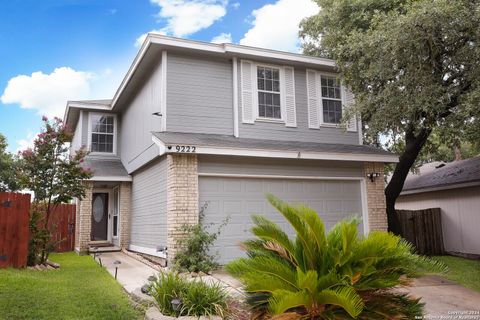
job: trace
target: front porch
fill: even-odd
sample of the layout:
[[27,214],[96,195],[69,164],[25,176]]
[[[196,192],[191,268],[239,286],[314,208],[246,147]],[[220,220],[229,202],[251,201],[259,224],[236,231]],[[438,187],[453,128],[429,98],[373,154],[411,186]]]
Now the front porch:
[[105,252],[119,251],[123,248],[127,248],[129,243],[129,225],[130,213],[131,181],[85,181],[86,188],[85,197],[81,200],[77,200],[77,204],[75,244],[75,251],[80,254],[84,254],[92,251]]

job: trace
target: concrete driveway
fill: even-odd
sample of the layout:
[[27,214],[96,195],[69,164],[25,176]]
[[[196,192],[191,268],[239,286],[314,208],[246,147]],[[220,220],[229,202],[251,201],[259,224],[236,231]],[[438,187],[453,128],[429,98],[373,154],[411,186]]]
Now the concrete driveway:
[[[480,320],[480,293],[464,287],[454,282],[445,279],[441,277],[432,275],[423,277],[415,280],[412,287],[401,288],[401,291],[410,293],[413,297],[421,297],[422,302],[426,303],[425,307],[426,315],[430,317],[446,319],[475,319]],[[469,313],[459,313],[455,314],[452,312],[471,312]]]

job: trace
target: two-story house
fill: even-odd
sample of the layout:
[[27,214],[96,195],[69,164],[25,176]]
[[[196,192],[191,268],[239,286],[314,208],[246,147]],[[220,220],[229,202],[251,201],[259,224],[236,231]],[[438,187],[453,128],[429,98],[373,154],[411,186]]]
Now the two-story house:
[[95,176],[87,181],[87,197],[77,202],[76,251],[85,252],[93,245],[110,245],[152,256],[171,259],[175,255],[178,226],[184,223],[197,223],[200,209],[207,203],[204,211],[206,224],[219,224],[230,217],[214,246],[220,252],[220,262],[224,263],[243,254],[237,244],[250,237],[251,213],[261,214],[283,225],[284,221],[265,200],[265,193],[271,193],[289,202],[305,204],[316,210],[329,228],[343,217],[355,215],[363,218],[360,232],[367,233],[371,230],[387,230],[382,178],[384,163],[397,161],[397,156],[362,144],[361,124],[358,119],[351,119],[346,127],[340,124],[343,112],[353,98],[337,79],[334,62],[327,59],[231,44],[213,44],[149,34],[112,100],[68,102],[64,121],[75,130],[72,153],[84,145],[90,152],[84,164],[93,170]]

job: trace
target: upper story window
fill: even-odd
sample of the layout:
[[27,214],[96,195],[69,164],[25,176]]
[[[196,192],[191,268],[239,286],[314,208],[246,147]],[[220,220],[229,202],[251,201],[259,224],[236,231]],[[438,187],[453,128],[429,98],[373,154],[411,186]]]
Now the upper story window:
[[338,124],[341,122],[342,114],[342,106],[341,87],[340,83],[337,78],[321,75],[321,90],[322,102],[323,122],[330,124]]
[[258,114],[260,118],[282,119],[281,110],[280,77],[280,70],[276,68],[257,66],[257,72],[258,106]]
[[[255,125],[257,122],[271,122],[277,125],[282,124],[288,127],[297,127],[296,117],[295,86],[295,73],[293,67],[267,64],[246,60],[241,60],[240,65],[240,86],[235,88],[240,88],[242,123]],[[234,68],[234,72],[238,69]],[[259,123],[260,126],[264,124]]]
[[114,115],[100,114],[90,114],[90,152],[107,153],[114,153],[115,149],[115,125],[116,123]]

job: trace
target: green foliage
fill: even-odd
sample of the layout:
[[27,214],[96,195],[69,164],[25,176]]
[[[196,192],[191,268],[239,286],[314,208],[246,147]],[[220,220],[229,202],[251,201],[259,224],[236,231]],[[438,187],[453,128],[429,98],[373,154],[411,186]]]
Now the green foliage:
[[338,1],[334,0],[316,0],[322,9],[318,14],[306,19],[302,24],[301,34],[307,41],[306,53],[318,54],[316,43],[308,45],[308,39],[321,40],[321,50],[337,62],[343,79],[356,95],[355,112],[361,113],[363,121],[367,122],[366,132],[376,137],[378,133],[387,135],[404,133],[409,126],[413,126],[415,132],[421,129],[444,128],[450,136],[468,128],[478,128],[480,93],[480,66],[477,62],[480,53],[478,21],[480,20],[479,1],[463,0],[454,1],[444,0],[367,0]]
[[410,319],[421,313],[421,306],[417,300],[394,293],[390,289],[397,285],[407,283],[409,278],[420,276],[425,271],[441,272],[445,270],[445,265],[413,253],[412,245],[399,237],[383,232],[372,232],[366,237],[359,237],[357,229],[359,222],[355,219],[345,220],[339,223],[327,234],[322,221],[315,211],[303,206],[293,207],[269,194],[268,200],[288,222],[295,231],[296,236],[293,240],[275,223],[261,216],[253,216],[254,226],[251,231],[257,238],[243,243],[248,257],[238,259],[227,265],[227,271],[242,282],[248,295],[248,301],[254,310],[267,316],[278,316],[287,312],[292,318],[345,319],[355,318],[362,319],[384,319],[385,315],[397,319]]
[[[395,202],[401,191],[408,174],[432,132],[436,131],[445,143],[453,143],[456,137],[462,142],[475,142],[479,139],[480,115],[480,66],[477,59],[480,55],[480,30],[478,26],[480,19],[479,0],[314,0],[322,9],[315,15],[304,20],[301,25],[301,37],[305,40],[304,53],[327,56],[335,60],[342,81],[355,94],[355,103],[345,112],[344,120],[360,114],[363,124],[364,141],[399,152],[400,156],[385,192],[390,231],[399,232],[399,223],[395,216]],[[392,142],[385,145],[385,140]]]
[[17,191],[21,188],[19,179],[18,178],[18,159],[8,152],[7,151],[7,143],[5,137],[0,133],[0,192],[13,192]]
[[52,254],[50,259],[61,265],[60,269],[43,271],[24,269],[0,269],[0,319],[30,319],[95,320],[99,319],[120,320],[144,319],[131,304],[128,296],[120,285],[108,272],[105,268],[101,268],[90,256],[79,256],[75,253]]
[[470,259],[452,256],[438,256],[433,258],[444,263],[448,266],[449,270],[445,275],[445,277],[462,285],[466,287],[480,292],[480,259]]
[[44,244],[44,243],[48,243],[50,239],[50,230],[43,228],[41,223],[44,215],[44,213],[38,205],[32,203],[30,211],[30,216],[29,225],[30,235],[28,251],[27,265],[31,266],[42,263],[40,253]]
[[60,118],[55,118],[52,122],[43,116],[44,127],[35,140],[33,149],[24,150],[20,155],[22,186],[34,192],[34,206],[32,206],[31,218],[42,223],[29,222],[32,229],[32,236],[37,238],[31,238],[29,252],[30,262],[37,261],[44,264],[53,246],[51,242],[51,230],[49,230],[49,222],[51,213],[56,205],[67,202],[75,198],[83,198],[85,194],[85,187],[83,180],[90,178],[93,174],[88,170],[81,167],[81,163],[86,154],[82,149],[74,155],[69,155],[68,143],[71,143],[73,135]]
[[[169,316],[208,316],[219,315],[224,317],[226,313],[228,295],[224,289],[217,283],[209,285],[201,280],[195,280],[189,281],[177,273],[171,272],[160,272],[158,278],[151,284],[150,291],[152,295],[155,299],[162,313]],[[174,310],[172,303],[172,299],[180,299],[182,303],[178,310]]]
[[223,227],[228,222],[228,218],[222,222],[215,232],[208,231],[209,227],[213,227],[213,224],[207,225],[203,224],[204,218],[204,213],[208,205],[206,203],[201,209],[199,213],[199,223],[194,225],[190,224],[183,224],[178,229],[179,232],[185,235],[184,237],[177,237],[177,244],[180,249],[176,254],[173,260],[173,268],[178,271],[183,272],[201,272],[208,273],[218,267],[217,259],[219,254],[211,253],[211,247],[218,237]]

